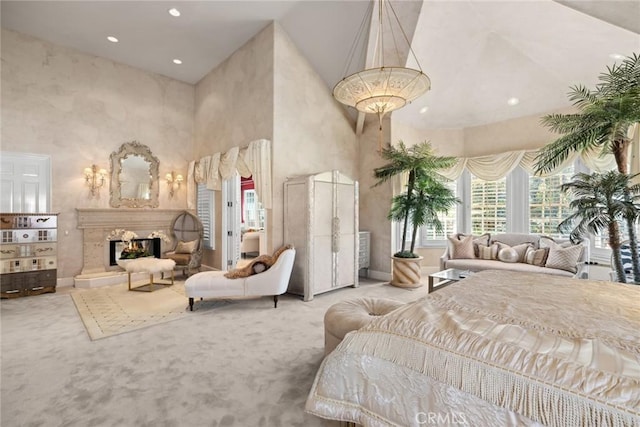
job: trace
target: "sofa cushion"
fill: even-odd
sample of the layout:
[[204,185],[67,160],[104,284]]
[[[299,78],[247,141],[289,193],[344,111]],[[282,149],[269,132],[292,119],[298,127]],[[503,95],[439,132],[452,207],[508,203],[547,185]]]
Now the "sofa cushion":
[[[481,247],[488,247],[490,244],[490,233],[486,233],[478,236],[472,234],[473,240],[474,254],[476,258],[480,258],[479,249]],[[452,235],[459,240],[470,235],[462,233],[457,233]]]
[[468,270],[474,272],[488,270],[495,270],[514,271],[540,273],[559,275],[567,277],[571,277],[574,275],[571,272],[564,270],[527,264],[525,263],[506,263],[496,260],[466,259],[451,259],[446,261],[445,268],[454,268],[464,270]]
[[505,245],[506,246],[499,250],[498,255],[498,260],[502,262],[511,263],[515,263],[519,262],[519,255],[517,251],[513,248]]
[[479,259],[494,260],[498,259],[498,252],[499,248],[497,244],[494,244],[490,246],[483,246],[479,245],[477,246],[478,252],[477,256]]
[[581,257],[584,248],[581,244],[565,247],[555,244],[555,246],[550,246],[548,256],[544,267],[559,269],[569,271],[573,273],[577,273],[577,264]]
[[[529,247],[533,247],[535,243],[529,242],[520,244],[512,246],[501,242],[494,243],[498,246],[499,250],[498,255],[498,259],[504,262],[524,262],[526,252]],[[510,260],[506,261],[500,257],[500,252],[507,249],[511,249],[515,252],[515,256],[507,256],[506,253],[510,253],[510,251],[505,251],[505,255],[502,257],[506,257]]]
[[165,257],[173,260],[177,263],[175,264],[182,266],[189,265],[191,258],[190,254],[180,254],[173,252],[166,252]]
[[549,251],[549,248],[534,249],[530,246],[527,250],[525,254],[525,258],[524,262],[528,264],[544,267],[545,266]]
[[450,257],[454,259],[471,259],[475,258],[475,255],[472,235],[466,236],[460,236],[460,241],[457,236],[449,236],[448,238],[450,246]]

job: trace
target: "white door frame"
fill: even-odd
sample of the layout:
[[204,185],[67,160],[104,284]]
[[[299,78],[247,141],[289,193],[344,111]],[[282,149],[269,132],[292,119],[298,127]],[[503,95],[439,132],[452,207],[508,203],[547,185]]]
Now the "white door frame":
[[240,175],[236,172],[233,177],[222,182],[222,196],[221,247],[221,269],[225,270],[234,269],[240,258],[240,233],[241,211],[240,193],[241,189],[240,180]]

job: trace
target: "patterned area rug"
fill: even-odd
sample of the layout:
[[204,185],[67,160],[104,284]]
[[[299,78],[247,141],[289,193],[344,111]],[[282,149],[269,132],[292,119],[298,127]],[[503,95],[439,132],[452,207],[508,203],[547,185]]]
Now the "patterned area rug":
[[[188,312],[188,301],[184,292],[184,282],[177,282],[172,286],[164,286],[151,292],[145,292],[129,291],[127,283],[86,290],[78,290],[71,294],[73,300],[91,339],[95,340],[179,319],[195,313]],[[140,286],[136,282],[135,286]]]

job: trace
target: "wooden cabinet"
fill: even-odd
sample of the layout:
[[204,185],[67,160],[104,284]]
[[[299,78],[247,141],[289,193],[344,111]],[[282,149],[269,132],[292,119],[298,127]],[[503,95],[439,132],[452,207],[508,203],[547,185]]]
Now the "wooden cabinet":
[[57,277],[57,214],[5,213],[0,213],[0,231],[1,235],[0,250],[1,273],[0,282],[0,297],[9,298],[33,295],[56,291]]
[[358,286],[358,259],[359,255],[358,212],[358,183],[337,171],[330,171],[313,175],[288,179],[285,183],[284,243],[294,244],[297,253],[289,288],[290,293],[303,295],[305,301],[311,300],[316,294],[347,286]]

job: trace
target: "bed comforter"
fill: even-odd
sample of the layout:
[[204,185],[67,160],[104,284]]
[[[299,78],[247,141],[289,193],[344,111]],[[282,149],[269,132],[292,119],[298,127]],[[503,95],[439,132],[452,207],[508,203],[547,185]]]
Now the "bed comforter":
[[366,426],[409,426],[430,425],[511,426],[534,425],[563,426],[640,426],[640,286],[521,273],[484,271],[398,309],[347,335],[343,341],[322,363],[307,400],[306,411],[324,418],[353,422]]

